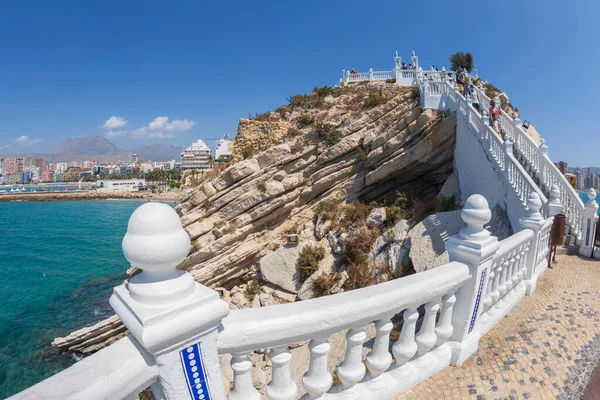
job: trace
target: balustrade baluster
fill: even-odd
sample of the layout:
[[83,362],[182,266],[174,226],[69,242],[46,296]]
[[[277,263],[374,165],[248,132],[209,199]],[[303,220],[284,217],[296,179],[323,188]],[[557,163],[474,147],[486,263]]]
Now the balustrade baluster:
[[492,299],[494,304],[499,300],[500,296],[499,288],[500,284],[500,280],[502,271],[502,266],[501,262],[498,262],[496,270],[495,270],[493,286],[492,291]]
[[493,264],[490,270],[490,274],[488,280],[488,284],[485,293],[483,305],[483,311],[482,313],[486,312],[491,306],[493,301],[492,297],[493,285],[494,280],[496,273],[494,269],[493,270],[494,266]]
[[272,365],[272,379],[268,384],[266,390],[267,397],[271,400],[295,400],[298,393],[297,385],[292,380],[290,374],[290,369],[289,365],[292,357],[288,346],[279,346],[271,349],[269,355]]
[[421,357],[431,350],[437,341],[435,330],[435,321],[437,313],[439,309],[439,304],[437,299],[425,304],[425,314],[421,328],[415,338],[418,346],[417,357]]
[[[524,276],[525,276],[526,270],[527,255],[528,249],[528,245],[523,245],[521,248],[520,252],[520,256],[521,264],[517,273],[517,281],[520,282],[522,281]],[[545,237],[540,244],[540,246],[543,242],[545,248],[549,247],[547,245],[548,241]],[[536,254],[540,254],[539,250]]]
[[506,293],[506,277],[508,265],[509,263],[505,259],[502,263],[502,270],[499,282],[499,286],[498,289],[501,299]]
[[250,351],[244,351],[246,352],[232,353],[231,367],[234,372],[234,378],[233,387],[229,394],[229,400],[260,400],[260,395],[253,385],[251,373],[252,367],[252,362],[249,357]]
[[521,269],[522,259],[521,252],[521,248],[519,248],[516,253],[515,256],[515,264],[511,279],[512,284],[512,288],[516,287],[520,280],[518,275]]
[[338,376],[343,386],[344,391],[351,389],[354,385],[362,380],[366,372],[365,366],[362,362],[362,347],[363,343],[366,338],[366,334],[363,327],[359,328],[351,328],[346,335],[347,346],[344,361],[338,366],[337,371]]
[[309,368],[302,378],[302,383],[312,400],[318,399],[330,389],[333,380],[331,375],[327,370],[327,359],[330,348],[328,338],[315,338],[310,341],[309,345],[310,357]]
[[442,297],[442,301],[443,301],[441,313],[439,320],[435,329],[435,333],[437,337],[436,345],[439,346],[446,342],[451,336],[453,332],[452,320],[452,313],[454,305],[456,302],[456,298],[453,292]]
[[508,265],[507,271],[506,274],[505,279],[506,293],[510,292],[513,286],[512,281],[512,277],[514,273],[515,269],[515,261],[514,252],[510,252],[507,259]]
[[368,354],[365,361],[369,371],[369,385],[373,387],[379,387],[384,382],[380,379],[376,379],[389,368],[392,362],[392,357],[389,350],[390,335],[393,325],[389,318],[376,320],[375,326],[376,332],[376,336],[374,340],[373,350]]
[[416,324],[419,314],[416,308],[407,308],[404,312],[403,317],[404,321],[400,336],[392,348],[396,366],[400,366],[411,360],[415,355],[418,349],[418,346],[415,340],[415,330]]

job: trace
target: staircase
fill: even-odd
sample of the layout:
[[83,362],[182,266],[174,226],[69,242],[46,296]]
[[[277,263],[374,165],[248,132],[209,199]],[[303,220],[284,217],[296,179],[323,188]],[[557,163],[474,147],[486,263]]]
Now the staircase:
[[[498,173],[502,176],[507,187],[511,187],[520,200],[520,206],[527,211],[527,200],[534,191],[540,198],[543,205],[543,212],[546,217],[550,214],[550,204],[554,196],[554,202],[559,201],[563,207],[562,213],[566,216],[567,227],[565,241],[565,245],[570,246],[580,245],[582,240],[584,205],[579,196],[548,156],[548,149],[543,140],[539,147],[525,131],[518,117],[513,119],[502,109],[500,117],[500,125],[502,129],[502,138],[490,125],[489,118],[484,111],[490,108],[490,99],[483,88],[478,89],[483,116],[473,108],[470,101],[460,94],[458,87],[447,81],[432,81],[419,74],[416,78],[421,96],[421,103],[424,108],[434,108],[454,111],[468,124],[469,128],[478,139]],[[558,189],[551,193],[554,186]]]

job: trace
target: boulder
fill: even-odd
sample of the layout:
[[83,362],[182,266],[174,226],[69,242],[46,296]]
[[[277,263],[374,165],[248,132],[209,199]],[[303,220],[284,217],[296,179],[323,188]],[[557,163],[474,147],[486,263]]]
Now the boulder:
[[231,296],[231,303],[241,308],[245,306],[247,301],[245,295],[240,291],[238,292],[237,292]]
[[406,247],[403,243],[391,243],[388,249],[388,261],[389,271],[393,274],[397,275],[402,276],[404,272],[404,267],[410,264],[410,257],[409,259],[410,248]]
[[327,235],[327,239],[333,252],[338,255],[342,255],[344,253],[346,246],[348,235],[349,234],[340,230],[336,232],[329,231]]
[[393,242],[402,243],[406,238],[410,229],[410,225],[407,220],[400,220],[389,230],[384,233],[384,239],[389,242]]
[[274,299],[272,295],[266,293],[262,293],[257,296],[260,300],[260,304],[264,307],[276,305],[278,304],[276,300]]
[[369,228],[372,228],[380,226],[386,219],[386,212],[384,207],[379,207],[372,210],[367,218],[366,223]]
[[[409,231],[408,240],[410,244],[410,259],[416,272],[422,272],[445,264],[449,262],[448,252],[445,249],[445,242],[453,235],[457,234],[459,230],[466,226],[460,216],[460,210],[443,212],[434,214],[426,218]],[[510,236],[510,226],[506,214],[499,204],[491,207],[492,217],[490,221],[485,227],[495,236],[502,240]]]
[[274,299],[287,303],[296,301],[297,294],[285,291],[272,284],[267,283],[260,288],[265,293],[272,295]]
[[326,219],[322,214],[318,214],[317,221],[315,225],[315,234],[316,238],[320,240],[328,233],[331,228],[332,224],[332,220]]
[[261,275],[264,280],[273,284],[289,292],[297,293],[301,286],[297,270],[297,260],[303,247],[303,243],[297,246],[284,246],[260,259],[259,266]]
[[259,295],[255,295],[252,302],[251,307],[252,308],[257,308],[261,307],[261,304],[260,300]]

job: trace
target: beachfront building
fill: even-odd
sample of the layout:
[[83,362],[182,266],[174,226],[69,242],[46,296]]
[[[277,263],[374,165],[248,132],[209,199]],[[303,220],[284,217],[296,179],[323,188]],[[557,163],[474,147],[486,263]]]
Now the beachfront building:
[[182,170],[207,170],[211,168],[210,161],[211,151],[207,145],[201,139],[195,142],[181,153]]
[[234,141],[230,139],[226,134],[223,138],[218,140],[215,150],[215,161],[220,162],[226,162],[230,161],[232,154]]
[[146,183],[145,179],[131,179],[127,180],[97,180],[97,191],[102,192],[133,192],[147,189],[146,188]]

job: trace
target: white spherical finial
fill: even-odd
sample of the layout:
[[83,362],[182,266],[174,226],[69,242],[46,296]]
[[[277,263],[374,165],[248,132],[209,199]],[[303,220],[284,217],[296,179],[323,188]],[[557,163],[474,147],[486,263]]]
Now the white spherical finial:
[[588,200],[587,204],[592,205],[595,203],[595,199],[597,195],[595,190],[594,188],[590,188],[587,192]]
[[528,214],[528,218],[533,219],[540,219],[541,215],[539,211],[543,205],[539,195],[537,193],[533,192],[532,192],[527,200]]
[[182,226],[179,217],[172,207],[162,203],[151,202],[138,207],[130,217],[128,225],[128,230],[122,242],[123,251],[126,258],[132,265],[141,269],[152,277],[167,279],[176,272],[176,266],[182,262],[189,253],[191,244],[189,236]]
[[490,236],[490,233],[484,229],[484,225],[490,221],[491,217],[491,212],[487,200],[482,196],[478,194],[474,194],[469,197],[466,202],[464,207],[461,212],[461,217],[468,226],[460,230],[459,235],[464,239],[478,241],[483,240]]
[[560,196],[560,191],[557,185],[555,184],[551,186],[550,192],[549,201],[554,203],[556,202],[560,202],[559,198]]

